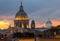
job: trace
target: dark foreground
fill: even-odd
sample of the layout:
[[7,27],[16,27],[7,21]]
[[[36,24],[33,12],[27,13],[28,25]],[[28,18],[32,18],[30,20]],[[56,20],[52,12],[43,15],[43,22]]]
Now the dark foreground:
[[[36,41],[60,41],[60,38],[48,39],[50,38],[36,38]],[[34,38],[18,38],[18,40],[16,41],[35,41]],[[0,41],[9,41],[6,39],[0,39]],[[13,39],[13,41],[14,41],[14,40]]]
[[[55,38],[42,38],[36,37],[36,41],[60,41],[60,35],[56,35],[58,36],[55,36]],[[35,38],[33,37],[27,37],[23,38],[15,38],[11,41],[35,41]],[[0,41],[8,41],[8,39],[7,38],[4,38],[0,39]]]
[[[60,41],[60,39],[43,39],[37,38],[36,41]],[[35,41],[34,38],[23,38],[18,41]]]

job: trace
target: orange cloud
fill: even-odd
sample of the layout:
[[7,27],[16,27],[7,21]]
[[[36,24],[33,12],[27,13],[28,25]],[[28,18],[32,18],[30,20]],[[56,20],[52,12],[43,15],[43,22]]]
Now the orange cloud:
[[54,26],[60,25],[60,21],[54,20],[52,20],[53,27]]
[[[52,25],[55,26],[60,25],[60,21],[54,20],[52,20]],[[45,22],[44,24],[36,23],[36,27],[40,28],[44,26],[45,28]]]
[[6,29],[7,29],[9,25],[9,22],[4,21],[0,21],[0,29],[3,29],[1,30]]
[[40,28],[44,26],[44,24],[41,24],[36,22],[35,26],[37,27],[35,28]]
[[4,30],[2,29],[8,29],[10,24],[13,28],[14,24],[12,20],[0,20],[0,29]]
[[[13,27],[14,26],[14,22],[11,20],[0,20],[0,29],[5,29],[9,28],[9,24],[10,25]],[[60,25],[60,21],[54,20],[52,20],[52,25],[55,26]],[[44,26],[45,26],[45,22],[44,24],[39,24],[41,23],[36,22],[35,26],[36,24],[36,28],[40,28]],[[29,25],[30,25],[30,24],[29,23]]]

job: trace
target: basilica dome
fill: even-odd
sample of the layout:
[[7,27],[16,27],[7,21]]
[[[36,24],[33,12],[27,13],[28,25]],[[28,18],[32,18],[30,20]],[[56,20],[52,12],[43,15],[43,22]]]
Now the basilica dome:
[[28,16],[24,10],[22,4],[22,2],[20,8],[15,17],[15,20],[28,20]]
[[22,5],[22,1],[21,4],[21,5],[18,12],[16,13],[14,21],[14,26],[22,28],[28,28],[29,26],[29,19],[27,14],[24,10]]

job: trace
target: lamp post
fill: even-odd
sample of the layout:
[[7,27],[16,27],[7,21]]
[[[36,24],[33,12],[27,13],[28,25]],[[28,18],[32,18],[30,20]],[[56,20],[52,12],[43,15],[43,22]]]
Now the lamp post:
[[36,41],[36,30],[34,30],[34,41]]

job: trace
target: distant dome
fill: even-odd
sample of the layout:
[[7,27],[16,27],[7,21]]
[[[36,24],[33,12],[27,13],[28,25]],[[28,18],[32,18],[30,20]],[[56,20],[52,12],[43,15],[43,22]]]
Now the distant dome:
[[46,28],[51,28],[52,27],[52,23],[49,19],[46,23]]
[[47,21],[46,24],[52,24],[52,22],[51,21]]
[[15,20],[28,20],[28,16],[24,10],[22,4],[22,2],[20,8],[15,17]]

